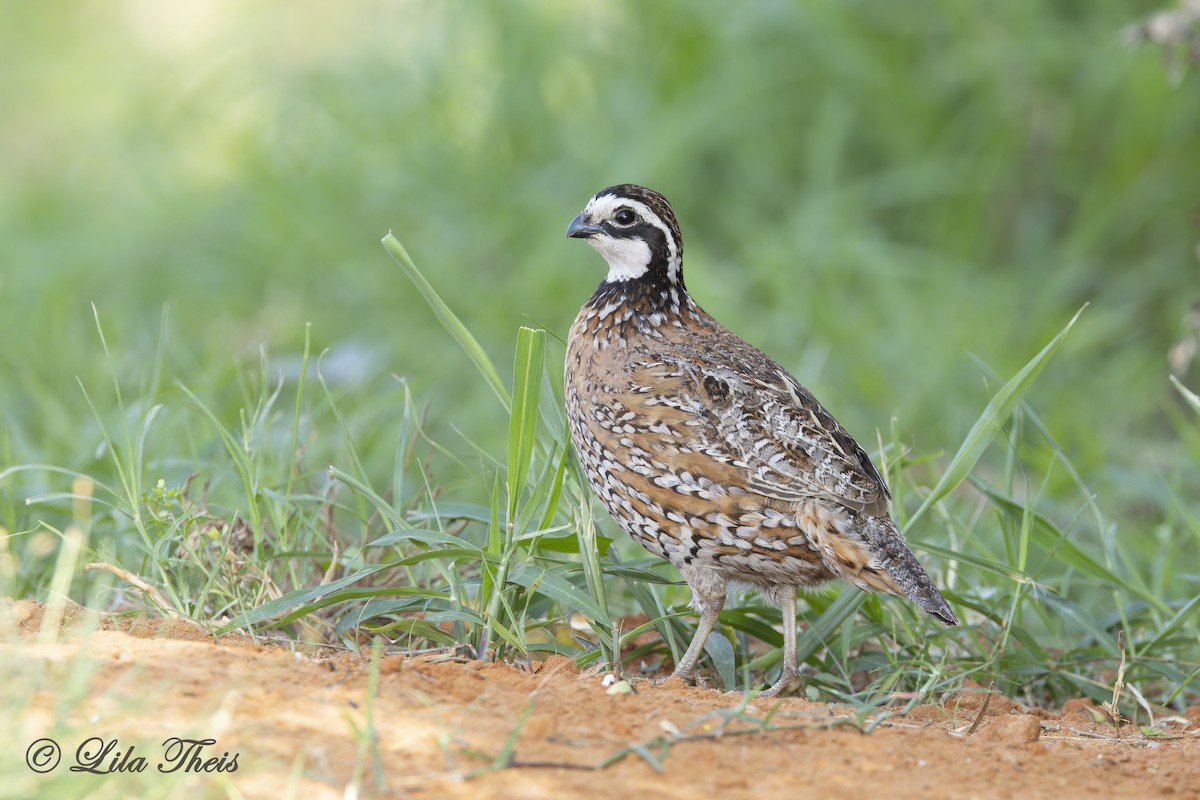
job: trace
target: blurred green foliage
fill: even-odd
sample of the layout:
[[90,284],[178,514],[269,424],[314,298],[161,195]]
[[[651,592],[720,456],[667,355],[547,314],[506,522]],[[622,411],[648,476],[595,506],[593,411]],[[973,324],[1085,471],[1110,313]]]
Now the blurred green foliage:
[[[1195,82],[1172,88],[1156,51],[1122,46],[1118,32],[1155,3],[922,0],[906,4],[784,0],[741,2],[230,2],[133,0],[110,4],[9,3],[0,26],[3,175],[0,193],[0,462],[93,466],[101,437],[74,378],[92,392],[108,385],[89,303],[96,303],[123,378],[149,387],[160,346],[166,379],[155,399],[185,404],[172,379],[188,384],[230,420],[247,398],[235,375],[265,347],[294,381],[308,321],[325,377],[349,404],[402,402],[378,388],[394,374],[408,381],[438,439],[460,453],[450,426],[487,447],[504,442],[506,423],[466,357],[442,333],[422,299],[378,245],[391,229],[498,364],[508,364],[517,325],[533,321],[561,336],[604,270],[598,257],[562,232],[594,190],[623,180],[649,184],[671,197],[684,227],[688,287],[708,310],[797,373],[868,447],[893,415],[920,451],[953,450],[998,385],[969,355],[1009,377],[1086,302],[1093,304],[1028,399],[1127,537],[1145,537],[1148,562],[1164,519],[1196,513],[1195,461],[1179,441],[1179,399],[1167,381],[1167,354],[1199,292],[1196,257],[1200,111]],[[11,483],[0,486],[0,524],[16,529],[33,524]],[[562,349],[551,341],[547,363],[557,365]],[[1062,518],[1080,512],[1073,494]]]

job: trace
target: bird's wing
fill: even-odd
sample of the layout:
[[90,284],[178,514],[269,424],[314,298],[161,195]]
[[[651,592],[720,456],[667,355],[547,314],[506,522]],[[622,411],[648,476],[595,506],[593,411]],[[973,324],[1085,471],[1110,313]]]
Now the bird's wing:
[[731,396],[750,412],[740,416],[739,430],[722,426],[724,440],[746,465],[748,484],[761,493],[781,499],[794,500],[815,495],[826,495],[864,510],[885,509],[890,493],[885,481],[865,451],[809,391],[779,367],[775,374],[730,380]]
[[733,336],[728,347],[708,348],[703,356],[695,352],[675,361],[694,399],[694,410],[702,412],[693,421],[693,435],[702,441],[701,449],[740,470],[746,489],[790,503],[823,496],[874,515],[884,515],[890,494],[887,484],[865,451],[806,388],[766,355]]

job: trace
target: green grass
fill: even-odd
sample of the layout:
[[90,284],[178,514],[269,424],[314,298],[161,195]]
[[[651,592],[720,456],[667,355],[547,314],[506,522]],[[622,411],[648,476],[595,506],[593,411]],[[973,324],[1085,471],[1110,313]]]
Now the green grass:
[[[183,384],[178,391],[189,407],[172,426],[147,397],[126,408],[118,381],[111,387],[122,435],[97,415],[118,486],[76,478],[73,494],[33,499],[42,505],[70,499],[78,513],[73,532],[112,526],[104,541],[128,543],[127,549],[91,548],[87,558],[123,564],[159,587],[174,612],[209,622],[215,629],[284,630],[290,637],[356,646],[363,635],[387,635],[403,649],[449,648],[471,656],[522,660],[553,651],[592,663],[633,672],[679,654],[690,634],[686,592],[670,569],[621,537],[598,533],[590,495],[568,448],[560,399],[545,372],[546,332],[523,327],[517,333],[513,385],[495,390],[495,419],[509,419],[506,456],[478,451],[480,502],[441,501],[430,462],[413,454],[440,452],[422,433],[420,415],[409,401],[395,414],[351,421],[315,367],[322,394],[306,391],[303,369],[293,402],[283,404],[278,384],[247,381],[251,394],[236,427],[226,424]],[[923,518],[938,520],[913,545],[931,556],[948,597],[964,613],[964,626],[943,630],[902,600],[875,598],[845,586],[809,595],[798,653],[810,668],[809,695],[864,705],[936,697],[971,677],[1038,704],[1081,694],[1103,699],[1111,692],[1105,676],[1120,656],[1115,633],[1123,630],[1130,661],[1125,680],[1155,702],[1185,702],[1197,666],[1192,645],[1200,603],[1158,595],[1147,575],[1096,554],[1074,532],[1088,512],[1104,518],[1080,480],[1074,518],[1059,524],[1041,510],[1050,472],[1075,471],[1023,399],[1081,316],[1077,313],[1049,343],[994,393],[952,458],[931,458],[908,447],[897,423],[883,457],[906,531]],[[763,683],[779,660],[778,612],[749,595],[731,606],[709,648],[712,670],[723,684],[748,688]],[[175,486],[147,478],[147,464],[167,462],[180,441],[198,441],[210,453],[201,494],[192,479]],[[74,569],[75,557],[56,571],[54,597],[71,592],[111,605],[115,586]],[[477,360],[481,386],[498,373],[449,306],[428,285],[424,290],[454,339]],[[361,436],[376,437],[394,430],[393,472],[379,485],[360,460]],[[390,234],[384,243],[412,278],[421,274]],[[662,635],[631,651],[633,638],[652,627]],[[623,631],[620,621],[640,612],[649,622]],[[345,462],[349,467],[312,468],[311,460]],[[41,471],[18,466],[0,478]],[[991,460],[1003,466],[995,477],[982,468]],[[588,622],[584,632],[571,624],[574,613]],[[87,503],[102,503],[104,511],[88,516]],[[1048,460],[1025,456],[1049,448]]]
[[[24,6],[0,36],[15,67],[0,96],[13,111],[0,143],[17,157],[0,193],[0,573],[0,594],[139,608],[351,647],[379,632],[406,649],[447,648],[517,661],[553,652],[635,673],[685,649],[694,622],[677,575],[631,543],[590,499],[567,443],[561,405],[561,336],[603,267],[561,231],[595,189],[633,179],[666,191],[684,223],[688,286],[708,310],[793,370],[882,461],[895,494],[894,513],[967,624],[942,631],[905,602],[836,588],[804,596],[802,645],[810,694],[863,705],[945,693],[969,677],[1036,704],[1081,694],[1108,699],[1123,630],[1128,684],[1151,702],[1194,703],[1200,680],[1200,415],[1196,369],[1170,384],[1165,360],[1195,296],[1199,102],[1167,81],[1156,50],[1123,48],[1117,33],[1135,15],[1126,4],[918,3],[903,10],[853,3],[755,2],[731,21],[724,3],[561,5],[533,0],[515,4],[323,9],[318,24],[292,5],[258,13],[219,10],[177,41],[145,35],[146,11],[133,3],[125,16]],[[706,664],[725,686],[754,686],[778,668],[779,613],[748,594],[728,605]],[[131,571],[161,592],[158,602],[110,573],[82,568],[93,560]]]

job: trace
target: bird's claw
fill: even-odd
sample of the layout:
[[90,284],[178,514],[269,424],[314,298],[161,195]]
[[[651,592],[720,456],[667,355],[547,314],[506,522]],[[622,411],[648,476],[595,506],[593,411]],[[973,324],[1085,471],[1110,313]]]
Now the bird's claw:
[[784,669],[779,678],[772,686],[758,694],[759,697],[780,697],[798,693],[802,687],[803,683],[800,672],[793,669]]
[[709,689],[714,687],[710,683],[695,671],[687,673],[674,672],[668,679],[673,678],[679,678],[688,685],[703,689]]

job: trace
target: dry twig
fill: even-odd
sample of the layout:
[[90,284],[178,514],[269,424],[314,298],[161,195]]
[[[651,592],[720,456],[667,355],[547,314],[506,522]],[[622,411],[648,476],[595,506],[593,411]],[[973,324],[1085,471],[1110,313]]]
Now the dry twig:
[[109,563],[103,562],[93,562],[85,564],[85,570],[99,570],[109,572],[130,584],[145,594],[164,612],[170,616],[177,618],[181,616],[172,606],[159,589],[135,574]]

